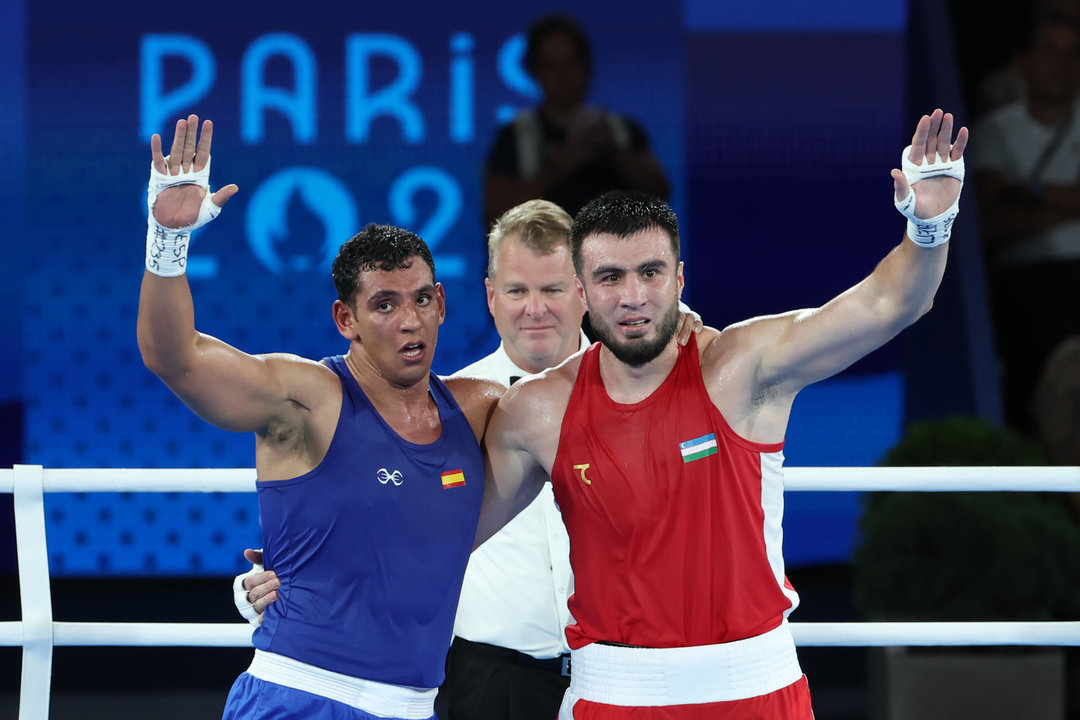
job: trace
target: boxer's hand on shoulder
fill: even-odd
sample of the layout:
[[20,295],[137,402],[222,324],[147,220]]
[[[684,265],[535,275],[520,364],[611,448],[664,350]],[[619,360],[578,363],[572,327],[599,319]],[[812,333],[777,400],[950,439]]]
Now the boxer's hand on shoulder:
[[680,302],[680,321],[676,333],[677,342],[681,346],[686,345],[692,333],[699,333],[703,330],[704,326],[700,315]]

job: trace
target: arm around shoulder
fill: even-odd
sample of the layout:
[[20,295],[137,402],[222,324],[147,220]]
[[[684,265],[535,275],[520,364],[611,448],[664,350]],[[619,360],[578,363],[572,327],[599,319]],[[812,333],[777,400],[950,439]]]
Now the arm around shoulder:
[[486,475],[483,504],[474,548],[478,546],[497,532],[533,501],[549,477],[546,456],[553,454],[552,447],[557,447],[558,427],[562,415],[554,413],[550,406],[552,393],[546,392],[553,383],[551,376],[555,371],[548,371],[541,376],[524,380],[508,390],[494,409],[484,440],[484,450]]
[[502,384],[478,377],[456,376],[443,379],[468,420],[478,442],[482,442],[497,404],[507,389]]

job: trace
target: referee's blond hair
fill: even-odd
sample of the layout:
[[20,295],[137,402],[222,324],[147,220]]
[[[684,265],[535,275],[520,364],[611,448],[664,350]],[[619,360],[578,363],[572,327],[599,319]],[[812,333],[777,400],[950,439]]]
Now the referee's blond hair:
[[553,253],[562,245],[569,246],[569,235],[573,220],[569,214],[556,204],[546,200],[534,199],[520,204],[506,211],[494,222],[488,237],[488,264],[487,273],[489,278],[494,278],[496,271],[496,259],[503,240],[510,235],[515,235],[521,244],[537,255],[547,255]]

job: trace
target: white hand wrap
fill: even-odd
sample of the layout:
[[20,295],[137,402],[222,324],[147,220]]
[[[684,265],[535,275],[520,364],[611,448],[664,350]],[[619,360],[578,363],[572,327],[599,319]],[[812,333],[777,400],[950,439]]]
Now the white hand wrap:
[[254,564],[249,572],[236,576],[233,583],[234,603],[241,615],[253,626],[257,627],[261,624],[263,619],[262,615],[255,610],[253,605],[248,598],[248,592],[244,587],[243,583],[246,578],[256,573],[263,572],[264,568],[259,564]]
[[894,203],[898,211],[908,219],[907,230],[907,237],[921,247],[934,247],[948,241],[951,234],[951,228],[959,210],[959,192],[953,204],[941,214],[929,219],[918,218],[915,214],[916,197],[914,183],[928,178],[942,176],[952,177],[964,184],[965,168],[963,157],[956,160],[942,159],[940,154],[933,165],[926,162],[915,164],[909,160],[911,145],[902,151],[901,168],[910,185],[910,190],[906,197],[898,201],[894,199]]
[[[221,209],[212,201],[209,185],[210,159],[208,158],[204,168],[197,172],[190,169],[174,175],[160,173],[152,164],[147,194],[148,222],[146,253],[146,268],[152,273],[165,277],[173,277],[181,275],[185,272],[191,232],[209,222],[219,214]],[[165,189],[184,184],[198,185],[205,191],[198,218],[194,223],[180,228],[169,228],[158,223],[154,215],[154,208],[158,195]],[[169,160],[165,157],[166,166]]]

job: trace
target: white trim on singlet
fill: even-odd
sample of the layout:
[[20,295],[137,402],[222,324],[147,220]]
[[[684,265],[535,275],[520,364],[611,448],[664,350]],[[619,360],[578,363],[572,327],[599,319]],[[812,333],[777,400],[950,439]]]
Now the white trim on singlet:
[[762,531],[768,559],[773,575],[785,596],[790,600],[791,604],[784,612],[785,619],[799,604],[799,597],[796,591],[789,587],[785,581],[785,566],[783,556],[783,534],[782,523],[784,506],[783,451],[759,452],[761,480],[761,504],[763,511],[763,524]]

